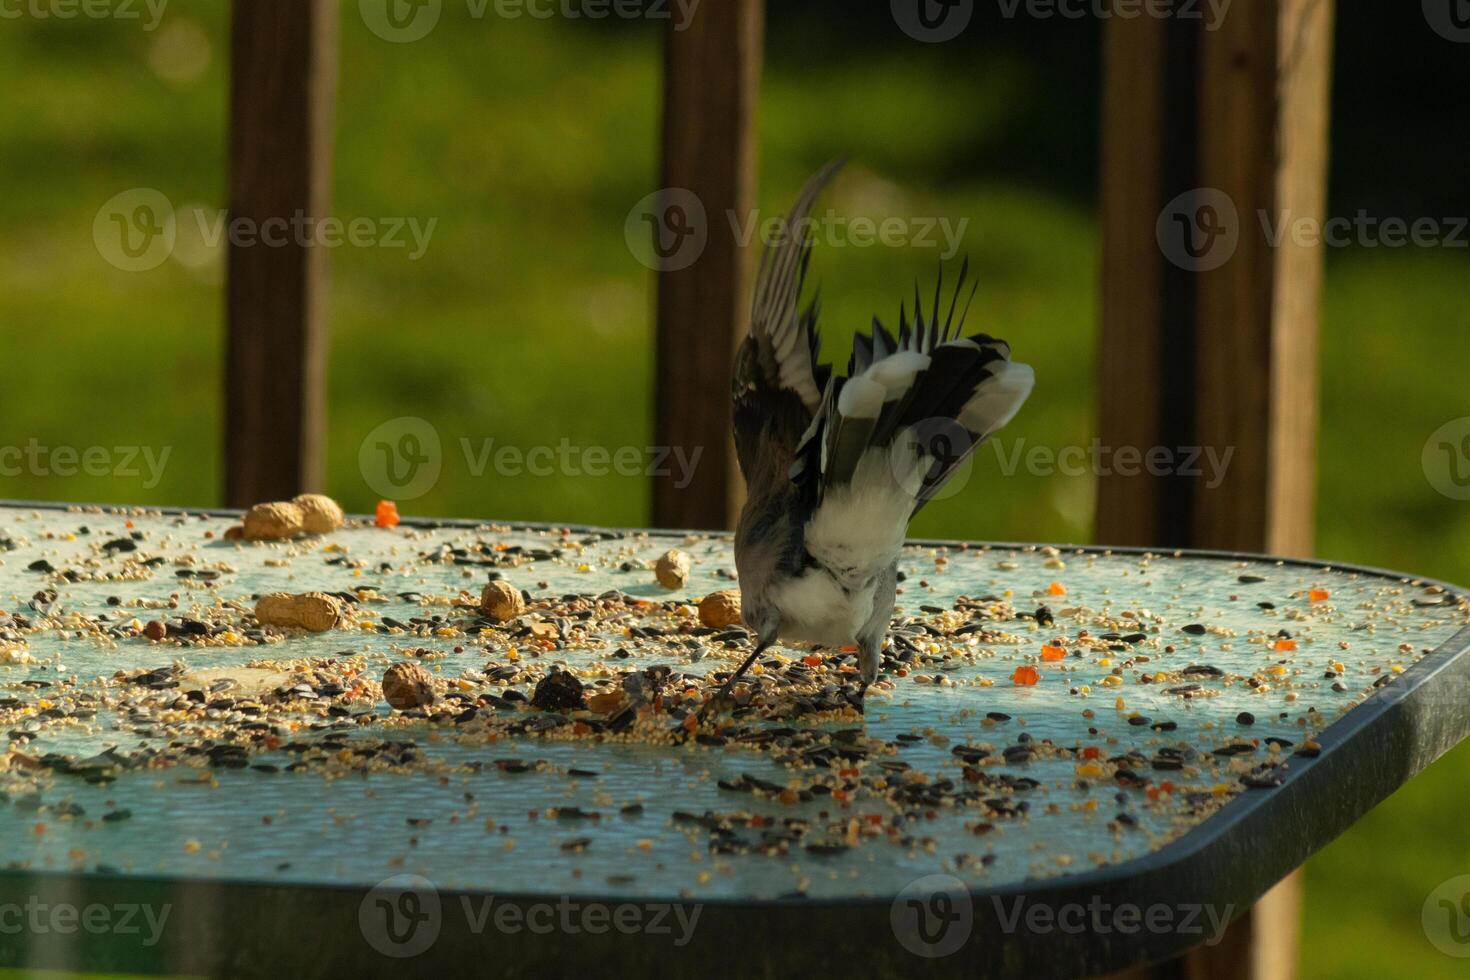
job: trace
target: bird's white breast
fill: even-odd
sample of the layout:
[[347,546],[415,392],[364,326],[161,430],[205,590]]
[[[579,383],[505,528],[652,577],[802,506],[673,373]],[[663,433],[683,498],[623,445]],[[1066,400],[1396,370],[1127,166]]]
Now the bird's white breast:
[[832,646],[852,644],[873,613],[875,588],[872,583],[847,591],[830,575],[820,568],[810,568],[798,577],[788,579],[772,590],[771,598],[781,614],[779,637],[787,642],[809,642]]

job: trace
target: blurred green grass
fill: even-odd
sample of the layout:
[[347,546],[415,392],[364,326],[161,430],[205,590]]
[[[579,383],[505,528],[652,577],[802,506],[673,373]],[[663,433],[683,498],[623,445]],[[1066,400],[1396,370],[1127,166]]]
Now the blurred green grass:
[[[521,446],[644,446],[652,442],[652,275],[632,258],[622,236],[628,208],[657,186],[658,36],[655,25],[610,31],[536,20],[472,22],[449,4],[439,29],[418,44],[385,45],[345,12],[333,213],[340,217],[438,219],[427,253],[415,262],[401,249],[343,247],[332,251],[329,491],[359,512],[376,499],[358,472],[358,447],[376,425],[403,414],[428,418],[445,441],[444,475],[431,493],[403,507],[410,513],[642,525],[648,518],[648,488],[642,479],[475,476],[460,442]],[[112,21],[8,21],[0,33],[0,133],[0,277],[5,445],[170,447],[164,479],[39,475],[0,479],[0,497],[217,505],[221,485],[222,259],[184,219],[173,259],[147,273],[125,273],[106,264],[92,240],[92,219],[104,200],[132,187],[158,188],[179,208],[224,206],[225,5],[177,2],[154,34]],[[856,160],[829,201],[840,215],[968,217],[966,245],[981,284],[971,324],[1009,338],[1041,381],[1004,447],[1086,445],[1093,430],[1098,228],[1091,204],[1021,178],[957,177],[954,162],[1017,114],[1040,111],[1026,99],[1043,67],[1008,57],[967,70],[963,113],[953,111],[953,75],[915,47],[824,65],[820,88],[795,59],[774,57],[765,74],[761,120],[762,213],[779,214],[804,176],[839,150]],[[1323,406],[1318,554],[1470,583],[1470,507],[1436,494],[1421,471],[1420,452],[1431,431],[1468,411],[1458,366],[1470,362],[1470,282],[1461,256],[1440,250],[1359,250],[1330,255],[1323,315]],[[1463,975],[1419,931],[1419,907],[1435,884],[1470,869],[1470,844],[1455,807],[1470,769],[1470,748],[1462,746],[1309,863],[1304,976]],[[998,473],[993,454],[982,453],[966,490],[923,514],[916,535],[1085,542],[1091,533],[1092,479]],[[932,284],[937,249],[827,248],[816,254],[830,354],[845,358],[848,336],[877,312],[890,321],[915,279]]]

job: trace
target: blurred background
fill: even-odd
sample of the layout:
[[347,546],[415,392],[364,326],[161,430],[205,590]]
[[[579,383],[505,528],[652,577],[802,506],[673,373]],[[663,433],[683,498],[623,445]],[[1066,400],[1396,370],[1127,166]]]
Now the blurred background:
[[[407,514],[639,525],[649,520],[649,486],[642,477],[507,474],[477,464],[488,447],[647,447],[652,441],[653,273],[630,252],[623,233],[631,208],[657,187],[662,20],[472,17],[466,4],[446,3],[438,28],[411,45],[382,41],[348,1],[341,16],[341,68],[331,214],[432,229],[420,248],[405,227],[405,247],[343,245],[331,250],[328,492],[359,513],[379,499],[358,465],[364,439],[401,415],[427,419],[443,443],[442,473],[427,494],[399,506]],[[227,6],[217,0],[157,0],[136,19],[38,16],[16,1],[0,16],[0,427],[0,447],[146,449],[132,474],[34,463],[3,468],[0,497],[199,506],[222,502],[223,242],[214,223],[226,200]],[[782,214],[805,176],[839,152],[854,160],[828,200],[842,217],[939,216],[968,220],[962,245],[981,281],[970,325],[1006,337],[1039,374],[1037,393],[997,446],[1003,452],[1090,444],[1092,438],[1099,260],[1097,206],[1100,20],[1002,16],[1003,4],[980,4],[965,35],[946,44],[920,44],[897,30],[886,4],[771,3],[760,112],[759,197],[763,216]],[[1470,584],[1470,504],[1437,492],[1422,463],[1426,444],[1439,427],[1470,414],[1470,231],[1460,230],[1457,244],[1328,248],[1322,322],[1323,394],[1317,554]],[[1432,30],[1418,4],[1339,4],[1329,214],[1438,220],[1447,234],[1470,209],[1470,117],[1451,107],[1470,82],[1470,47]],[[1302,976],[1465,975],[1422,935],[1419,907],[1439,882],[1470,870],[1470,843],[1458,808],[1470,771],[1470,746],[1461,747],[1396,795],[1309,863]],[[1094,477],[1001,471],[999,454],[983,449],[964,491],[922,515],[915,534],[959,538],[1088,542]],[[850,334],[880,312],[891,323],[916,278],[930,287],[942,249],[879,246],[817,249],[828,354],[845,361]],[[166,262],[142,273],[116,268],[94,241],[93,224],[105,202],[136,187],[156,189],[175,206],[178,236]]]

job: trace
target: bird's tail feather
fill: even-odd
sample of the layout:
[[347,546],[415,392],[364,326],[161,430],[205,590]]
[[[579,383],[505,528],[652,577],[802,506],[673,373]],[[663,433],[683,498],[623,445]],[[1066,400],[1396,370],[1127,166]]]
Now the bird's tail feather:
[[[827,493],[856,479],[891,478],[912,501],[912,514],[937,492],[977,446],[1012,419],[1031,391],[1035,376],[1028,365],[1011,362],[1008,344],[984,334],[960,335],[974,289],[959,306],[969,272],[966,261],[946,314],[942,304],[942,275],[932,308],[927,315],[916,289],[913,324],[901,307],[897,339],[876,318],[870,334],[856,337],[847,377],[829,379],[819,408],[799,450],[792,475],[820,503]],[[873,451],[887,455],[887,467],[872,466]]]

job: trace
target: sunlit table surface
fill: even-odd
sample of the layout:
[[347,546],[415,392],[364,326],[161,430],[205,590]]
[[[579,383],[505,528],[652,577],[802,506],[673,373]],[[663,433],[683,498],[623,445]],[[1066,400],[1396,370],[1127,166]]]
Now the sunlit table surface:
[[[857,713],[853,654],[785,645],[772,650],[733,704],[693,732],[683,720],[751,649],[743,630],[701,624],[698,600],[737,585],[728,536],[410,519],[392,529],[356,519],[335,533],[266,544],[225,539],[239,515],[11,504],[0,509],[0,815],[0,925],[26,920],[0,943],[0,965],[194,972],[322,974],[459,968],[472,956],[500,973],[678,968],[720,974],[937,969],[972,975],[1072,976],[1158,959],[1211,940],[1267,888],[1467,733],[1467,599],[1459,589],[1394,573],[1246,556],[954,543],[909,545],[883,678]],[[318,633],[259,626],[252,611],[260,594],[332,593],[346,612],[337,628]],[[434,676],[439,699],[426,708],[394,712],[377,686],[388,666],[414,662]],[[523,617],[496,623],[477,607],[488,580],[505,579],[531,600]],[[654,559],[673,548],[690,556],[688,582],[672,590],[655,580]],[[565,671],[578,679],[581,700],[553,704],[542,680]]]

